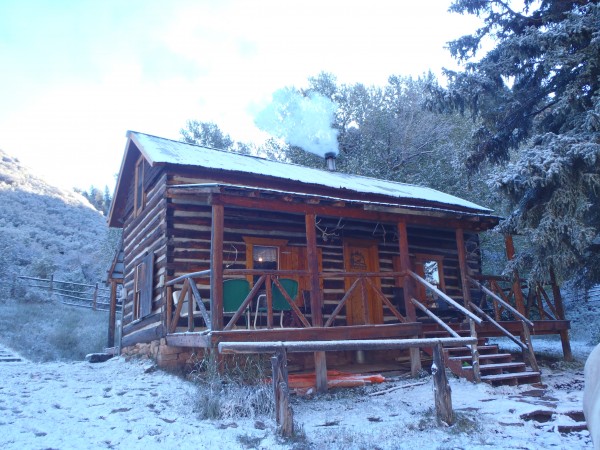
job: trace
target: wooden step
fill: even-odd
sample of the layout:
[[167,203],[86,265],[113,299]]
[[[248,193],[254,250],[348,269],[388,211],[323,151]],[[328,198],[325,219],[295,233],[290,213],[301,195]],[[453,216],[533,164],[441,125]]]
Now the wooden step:
[[541,378],[541,373],[536,371],[527,371],[525,372],[517,372],[498,374],[482,375],[481,378],[482,381],[487,382],[493,385],[506,384],[512,384],[516,385],[521,384],[525,384],[539,382]]
[[[498,354],[498,346],[494,344],[495,345],[478,345],[477,348],[480,354],[481,355]],[[449,347],[445,349],[448,353],[448,355],[453,354],[452,356],[457,353],[465,355],[468,354],[470,355],[470,349],[467,347]],[[461,355],[456,355],[459,356]]]
[[515,371],[515,369],[522,369],[519,371],[524,372],[526,369],[526,365],[522,362],[509,362],[505,363],[483,364],[480,364],[480,371],[489,370],[498,370]]
[[[480,363],[484,361],[511,362],[512,362],[512,355],[508,353],[496,353],[494,354],[486,354],[480,355]],[[448,360],[454,360],[464,362],[471,362],[472,357],[469,352],[469,355],[457,356],[450,356]]]

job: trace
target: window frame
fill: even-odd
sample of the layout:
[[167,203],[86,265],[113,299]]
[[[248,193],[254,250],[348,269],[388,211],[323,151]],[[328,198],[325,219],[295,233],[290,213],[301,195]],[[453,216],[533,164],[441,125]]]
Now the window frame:
[[144,159],[141,155],[135,165],[134,184],[134,215],[137,217],[145,207],[146,199],[146,194],[144,188],[145,168]]

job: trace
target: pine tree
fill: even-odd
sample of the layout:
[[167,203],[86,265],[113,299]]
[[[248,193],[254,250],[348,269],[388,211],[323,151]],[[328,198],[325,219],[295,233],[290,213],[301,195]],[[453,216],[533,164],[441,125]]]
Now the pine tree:
[[[524,234],[533,247],[519,262],[530,270],[533,277],[540,278],[553,266],[563,278],[578,276],[600,282],[600,110],[600,6],[598,1],[524,0],[521,10],[513,9],[513,3],[499,0],[455,0],[449,10],[463,14],[474,14],[483,19],[483,25],[472,35],[464,36],[450,43],[449,48],[453,56],[466,64],[463,72],[447,72],[449,79],[448,89],[432,88],[434,104],[455,111],[469,112],[479,125],[473,136],[467,165],[472,171],[487,163],[500,164],[504,170],[494,179],[495,186],[511,202],[511,212],[501,228],[506,232]],[[477,61],[478,50],[492,41],[494,48]]]

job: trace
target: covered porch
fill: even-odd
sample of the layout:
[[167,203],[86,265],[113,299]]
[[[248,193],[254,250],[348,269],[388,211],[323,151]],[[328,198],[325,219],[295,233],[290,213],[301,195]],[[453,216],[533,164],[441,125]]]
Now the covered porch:
[[[481,275],[477,233],[493,227],[498,219],[489,215],[464,211],[442,211],[424,207],[403,207],[372,201],[351,200],[238,186],[209,184],[168,187],[173,227],[171,232],[174,275],[164,283],[164,333],[169,346],[216,348],[220,342],[331,341],[416,338],[443,333],[453,337],[466,334],[475,338],[505,336],[519,342],[529,361],[535,361],[530,334],[560,334],[566,359],[570,358],[568,331],[558,287],[551,277],[549,286],[525,286],[517,276],[506,278]],[[201,227],[210,231],[208,259],[204,269],[180,274],[182,267],[201,268],[200,264],[181,265],[175,258],[178,254],[199,255],[203,249],[190,244],[191,231],[185,231],[188,248],[179,248],[176,239],[182,232],[179,217],[186,219],[190,230]],[[228,306],[227,283],[231,280],[245,281],[247,285],[233,310]],[[416,374],[421,366],[421,354],[418,348],[410,348],[411,373]],[[314,364],[317,374],[326,367],[324,352],[314,352]],[[260,261],[256,255],[269,248],[277,255],[274,261]],[[472,348],[472,373],[478,378],[478,354]],[[187,219],[192,211],[209,211],[201,221]],[[296,286],[291,296],[282,280],[293,280]],[[514,255],[511,238],[507,237],[507,256]],[[235,262],[230,261],[231,248],[235,248]]]

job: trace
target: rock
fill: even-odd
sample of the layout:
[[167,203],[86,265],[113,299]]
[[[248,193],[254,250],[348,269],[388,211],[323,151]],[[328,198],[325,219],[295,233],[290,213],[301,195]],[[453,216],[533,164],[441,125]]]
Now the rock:
[[112,358],[114,356],[113,355],[106,353],[92,353],[85,356],[85,360],[91,363],[99,363],[104,362]]

